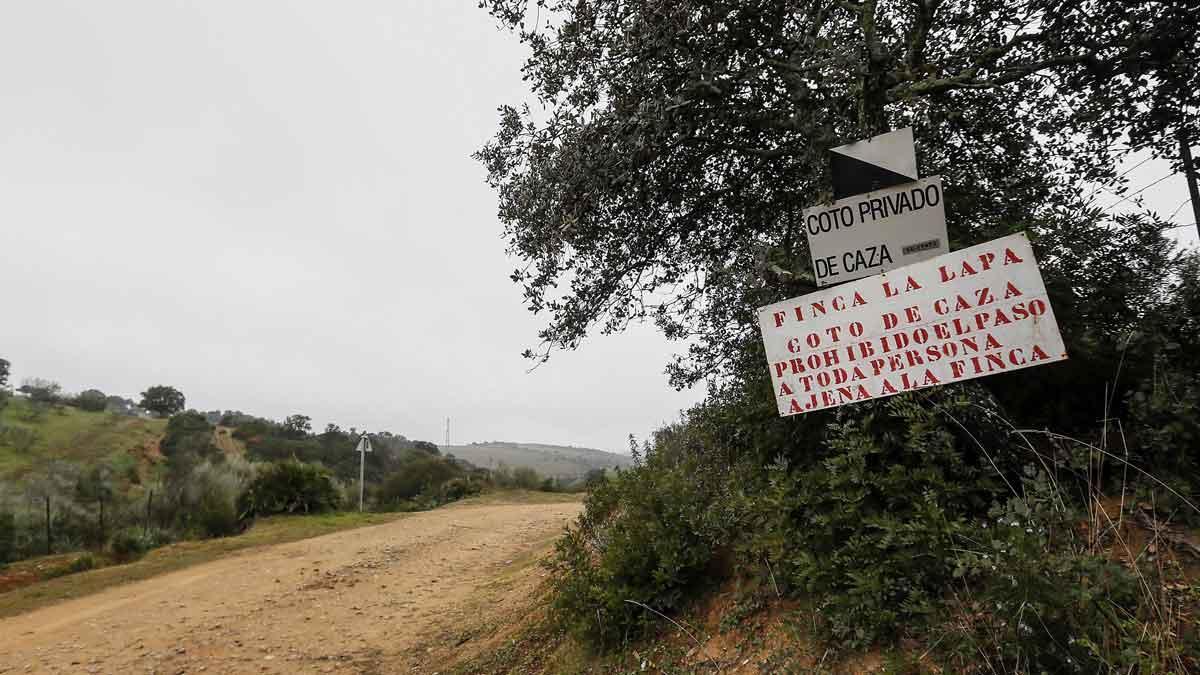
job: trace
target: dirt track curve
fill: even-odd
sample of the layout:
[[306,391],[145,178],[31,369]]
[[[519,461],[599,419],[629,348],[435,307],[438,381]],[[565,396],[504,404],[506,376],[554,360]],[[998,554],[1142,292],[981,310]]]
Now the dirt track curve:
[[438,672],[438,653],[469,642],[472,628],[485,624],[488,613],[528,600],[529,582],[511,584],[513,570],[526,577],[538,574],[528,563],[531,553],[543,550],[581,510],[578,502],[539,504],[462,504],[418,514],[387,524],[352,530],[287,544],[249,550],[230,557],[59,604],[0,621],[0,673],[48,672],[93,673],[363,673]]

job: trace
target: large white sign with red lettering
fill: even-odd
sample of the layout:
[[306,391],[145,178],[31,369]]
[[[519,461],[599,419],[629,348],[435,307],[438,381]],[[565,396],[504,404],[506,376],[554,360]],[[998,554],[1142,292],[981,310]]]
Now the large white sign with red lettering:
[[1023,232],[888,272],[758,309],[758,316],[780,415],[798,414],[1067,359],[1067,354],[1030,244]]

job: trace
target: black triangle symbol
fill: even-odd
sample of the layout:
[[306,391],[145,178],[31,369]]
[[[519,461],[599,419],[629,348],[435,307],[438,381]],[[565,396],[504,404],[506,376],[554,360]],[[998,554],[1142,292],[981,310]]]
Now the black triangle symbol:
[[839,153],[831,152],[831,170],[834,201],[855,195],[913,182],[917,179]]

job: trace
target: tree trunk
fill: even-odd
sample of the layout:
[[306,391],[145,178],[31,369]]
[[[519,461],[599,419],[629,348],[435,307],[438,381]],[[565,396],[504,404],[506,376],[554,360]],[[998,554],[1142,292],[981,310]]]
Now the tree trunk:
[[1197,174],[1186,133],[1182,124],[1177,133],[1180,149],[1180,157],[1183,165],[1185,177],[1188,186],[1193,215],[1193,224],[1197,229],[1197,233],[1200,234],[1200,189],[1197,184],[1198,183]]
[[863,34],[865,66],[860,78],[861,89],[858,110],[858,122],[865,138],[884,133],[889,130],[885,109],[887,90],[887,78],[889,57],[878,40],[875,20],[876,0],[864,0],[860,7],[860,26]]

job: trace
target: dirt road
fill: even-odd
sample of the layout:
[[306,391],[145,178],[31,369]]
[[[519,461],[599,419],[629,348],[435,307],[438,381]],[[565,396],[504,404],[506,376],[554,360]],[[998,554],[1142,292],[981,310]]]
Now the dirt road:
[[47,672],[133,673],[351,673],[438,672],[447,649],[466,645],[491,614],[527,601],[533,578],[542,574],[531,562],[581,510],[578,502],[542,504],[458,504],[380,525],[259,549],[92,595],[0,621],[0,673]]

